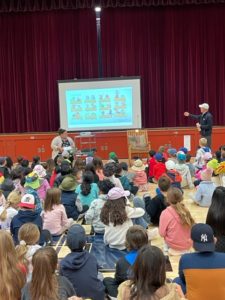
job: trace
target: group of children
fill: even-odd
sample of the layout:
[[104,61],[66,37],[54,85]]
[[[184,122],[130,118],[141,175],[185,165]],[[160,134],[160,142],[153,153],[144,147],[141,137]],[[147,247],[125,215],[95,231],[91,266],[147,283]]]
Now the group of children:
[[[104,165],[100,158],[93,157],[86,165],[81,159],[77,159],[72,166],[70,161],[60,156],[54,161],[50,159],[42,165],[39,158],[35,157],[31,167],[26,159],[19,158],[16,166],[8,164],[5,157],[0,158],[0,237],[8,246],[9,255],[4,262],[0,262],[0,271],[4,273],[7,284],[0,289],[0,299],[3,294],[8,295],[7,299],[20,299],[19,294],[22,287],[22,299],[59,299],[66,299],[76,295],[93,299],[104,299],[106,291],[112,298],[117,296],[119,284],[131,277],[133,278],[131,288],[124,287],[119,293],[121,299],[130,299],[123,296],[129,293],[134,299],[142,294],[135,279],[139,272],[135,261],[140,256],[140,261],[146,257],[157,256],[159,262],[163,255],[158,249],[148,246],[150,240],[159,233],[164,239],[163,253],[171,255],[181,255],[189,252],[193,245],[191,238],[191,231],[195,222],[189,211],[183,203],[183,189],[196,187],[196,192],[193,196],[194,201],[203,206],[210,206],[213,198],[217,198],[218,189],[212,181],[212,177],[216,172],[223,162],[223,150],[221,146],[221,161],[215,162],[204,138],[202,138],[193,165],[186,148],[165,150],[162,146],[157,153],[153,150],[149,151],[150,156],[147,167],[140,158],[135,159],[131,168],[124,162],[119,162],[118,158],[115,153],[111,154],[108,162]],[[115,278],[107,279],[103,281],[99,279],[97,261],[91,254],[84,250],[86,239],[83,227],[75,223],[78,218],[83,218],[84,223],[92,225],[94,233],[102,236],[106,247],[129,252],[117,262]],[[59,270],[60,275],[54,276],[57,264],[57,255],[53,249],[47,246],[52,244],[52,240],[67,232],[67,244],[71,251],[61,262]],[[13,255],[15,268],[10,271],[18,281],[18,288],[13,290],[7,276],[5,267],[11,264]],[[151,183],[157,183],[155,196],[151,197],[149,193],[137,194],[139,192],[148,192]],[[218,242],[218,248],[222,249],[223,236],[221,232],[217,234]],[[178,298],[170,299],[182,299],[183,293],[172,291]],[[166,288],[162,287],[162,295],[167,296]],[[45,289],[44,277],[49,285],[49,289]],[[41,277],[38,282],[38,265],[40,269]],[[157,227],[149,230],[149,224]],[[133,266],[133,275],[128,269]],[[15,252],[12,245],[16,245]],[[216,210],[211,209],[214,215]]]

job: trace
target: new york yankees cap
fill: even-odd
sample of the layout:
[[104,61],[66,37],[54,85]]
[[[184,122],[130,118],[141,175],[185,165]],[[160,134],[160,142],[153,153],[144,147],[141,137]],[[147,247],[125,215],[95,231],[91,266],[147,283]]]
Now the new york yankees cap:
[[203,252],[214,252],[215,250],[215,245],[213,232],[212,228],[208,224],[198,223],[193,226],[191,232],[191,238],[193,241],[193,246],[196,251]]

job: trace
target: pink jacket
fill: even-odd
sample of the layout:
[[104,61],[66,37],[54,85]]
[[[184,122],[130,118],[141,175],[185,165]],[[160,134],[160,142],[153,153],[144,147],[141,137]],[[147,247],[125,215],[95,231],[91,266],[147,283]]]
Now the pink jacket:
[[43,222],[43,229],[45,229],[49,230],[52,235],[56,234],[61,231],[64,226],[68,223],[68,220],[64,206],[61,204],[57,205],[54,205],[52,211],[42,211],[41,215]]
[[37,190],[38,195],[41,201],[44,201],[45,199],[47,190],[50,189],[50,186],[47,180],[48,179],[40,179],[40,181],[42,181],[41,185]]
[[133,179],[133,181],[134,185],[138,186],[147,184],[147,176],[145,171],[134,171],[135,175]]
[[179,216],[173,207],[169,206],[161,213],[159,227],[159,232],[161,236],[162,236],[169,247],[175,250],[189,250],[192,246],[192,241],[190,236],[191,230],[192,229],[188,227],[181,224],[180,218]]

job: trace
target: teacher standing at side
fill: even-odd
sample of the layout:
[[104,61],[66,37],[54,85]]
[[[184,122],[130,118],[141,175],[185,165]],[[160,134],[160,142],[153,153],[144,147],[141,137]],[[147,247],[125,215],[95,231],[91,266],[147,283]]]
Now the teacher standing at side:
[[200,104],[199,106],[201,113],[200,115],[195,115],[188,112],[184,112],[184,116],[188,117],[189,116],[199,121],[195,124],[199,132],[200,130],[201,137],[203,137],[207,139],[207,146],[211,148],[211,137],[212,133],[213,119],[212,114],[208,111],[209,109],[209,105],[206,103],[202,103],[204,104]]

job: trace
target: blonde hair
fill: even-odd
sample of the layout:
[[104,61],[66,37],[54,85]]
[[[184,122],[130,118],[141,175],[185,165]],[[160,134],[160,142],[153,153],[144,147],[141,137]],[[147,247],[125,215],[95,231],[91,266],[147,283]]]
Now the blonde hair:
[[28,246],[37,244],[40,238],[40,232],[38,226],[32,223],[26,223],[20,227],[18,234],[18,238],[20,243],[17,247],[16,245],[16,251],[18,259],[23,263],[27,264],[28,262],[25,257],[26,254],[28,250]]
[[10,300],[21,299],[21,290],[25,283],[25,274],[22,273],[19,262],[17,257],[16,252],[12,238],[8,232],[0,229],[0,272],[1,276],[0,293],[0,299],[5,299]]
[[205,138],[200,138],[199,143],[200,146],[207,146],[207,139]]
[[55,250],[51,247],[44,247],[46,248],[39,249],[34,255],[32,259],[33,271],[32,276],[32,280],[30,286],[30,292],[32,300],[59,300],[58,289],[58,284],[57,279],[55,273],[57,266],[57,254]]
[[167,200],[171,207],[173,207],[179,216],[181,221],[181,224],[185,226],[187,226],[191,228],[195,223],[195,222],[190,213],[190,212],[185,206],[182,202],[183,198],[183,196],[181,190],[177,188],[173,187],[172,187],[168,190],[167,195]]
[[0,215],[0,221],[5,221],[7,218],[7,208],[8,208],[12,205],[16,205],[20,203],[21,199],[21,194],[16,191],[12,191],[8,196],[7,201],[5,205],[4,209]]

